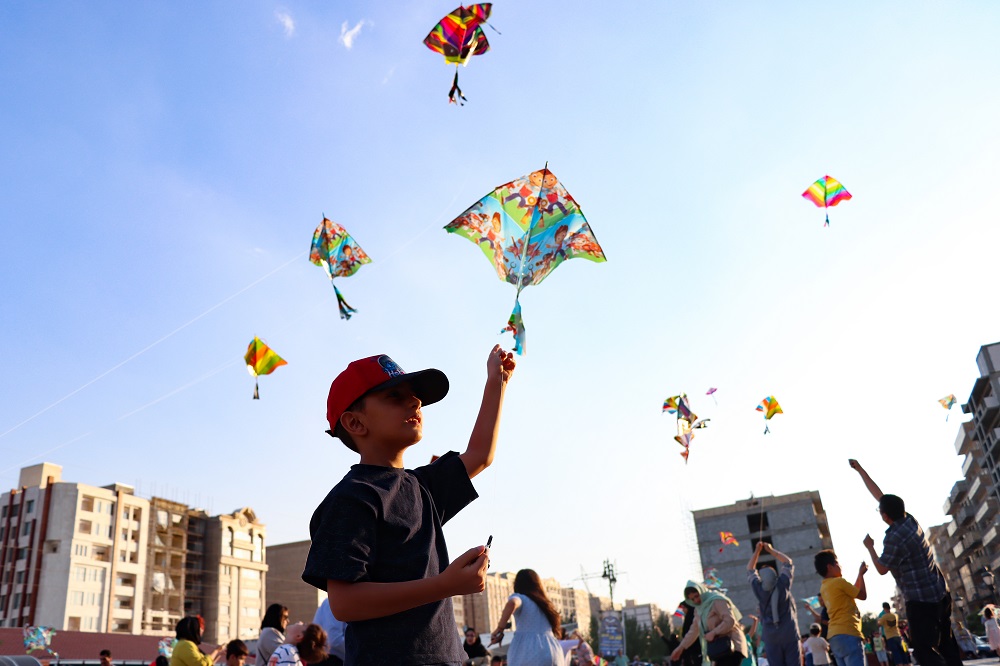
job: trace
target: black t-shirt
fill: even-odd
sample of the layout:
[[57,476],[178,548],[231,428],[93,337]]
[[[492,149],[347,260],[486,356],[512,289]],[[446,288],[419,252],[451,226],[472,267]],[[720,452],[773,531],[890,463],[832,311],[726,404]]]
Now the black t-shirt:
[[[310,522],[311,545],[302,580],[325,591],[329,579],[352,582],[399,582],[433,577],[450,564],[441,526],[478,496],[458,454],[451,451],[429,465],[411,470],[360,464],[354,465],[317,508]],[[361,666],[365,664],[411,666],[430,664],[461,664],[465,659],[450,597],[443,600],[384,617],[348,623],[345,633],[347,666]]]

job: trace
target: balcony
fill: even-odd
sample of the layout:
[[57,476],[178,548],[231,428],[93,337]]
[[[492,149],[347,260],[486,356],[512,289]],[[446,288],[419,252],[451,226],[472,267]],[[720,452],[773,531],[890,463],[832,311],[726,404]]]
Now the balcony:
[[968,422],[960,425],[960,427],[954,443],[957,455],[963,455],[969,453],[973,443],[975,442],[972,423]]
[[963,479],[955,483],[943,507],[944,513],[954,516],[964,498],[969,485],[967,481]]
[[954,536],[958,529],[958,523],[952,519],[947,525],[947,533],[949,537],[954,537]]
[[972,480],[970,484],[969,489],[967,494],[969,498],[977,499],[979,493],[983,488],[983,484],[981,480],[981,477],[977,475]]
[[977,523],[983,524],[985,519],[989,523],[995,523],[995,517],[998,509],[998,505],[995,499],[991,498],[987,498],[982,504],[976,512],[974,518]]
[[973,453],[971,452],[966,454],[963,462],[962,473],[963,477],[968,478],[970,470],[977,461]]
[[974,510],[969,505],[962,505],[955,515],[955,520],[962,526],[963,526],[971,522],[975,514]]
[[995,523],[983,536],[983,543],[984,547],[987,546],[996,539],[998,532],[998,528]]

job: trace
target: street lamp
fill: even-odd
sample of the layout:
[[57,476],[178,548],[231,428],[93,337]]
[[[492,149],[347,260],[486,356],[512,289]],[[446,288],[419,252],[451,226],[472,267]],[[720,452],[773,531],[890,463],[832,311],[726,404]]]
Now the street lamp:
[[996,604],[996,594],[994,584],[995,581],[993,572],[989,568],[988,566],[984,566],[982,573],[982,579],[984,584],[990,589],[992,602]]

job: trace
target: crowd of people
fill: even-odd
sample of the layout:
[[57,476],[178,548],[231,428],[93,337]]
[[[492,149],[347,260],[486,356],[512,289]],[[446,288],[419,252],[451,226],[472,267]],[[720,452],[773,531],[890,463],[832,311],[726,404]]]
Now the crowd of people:
[[[595,663],[629,665],[623,653],[596,657],[582,635],[562,636],[561,617],[532,569],[518,571],[513,590],[485,647],[476,629],[469,626],[462,641],[456,632],[451,597],[484,591],[489,550],[479,545],[452,559],[448,555],[441,527],[478,496],[471,481],[494,461],[503,396],[516,364],[512,355],[495,346],[488,355],[483,399],[465,452],[448,452],[428,465],[406,470],[402,453],[422,438],[423,408],[446,397],[448,378],[435,368],[407,374],[385,354],[354,361],[333,380],[327,398],[328,432],[361,457],[315,510],[310,523],[311,546],[301,578],[329,596],[310,623],[288,624],[287,608],[273,604],[265,614],[253,666],[322,666],[503,664],[505,657],[488,652],[493,645],[502,645],[510,620],[518,625],[505,654],[509,666],[562,666]],[[885,603],[876,635],[865,637],[856,600],[865,600],[868,564],[862,561],[852,583],[845,576],[834,550],[817,552],[813,564],[821,578],[821,607],[807,633],[800,633],[793,593],[794,564],[791,558],[761,538],[747,565],[747,579],[758,602],[758,614],[745,618],[724,592],[690,580],[683,591],[685,616],[680,637],[656,629],[670,651],[669,662],[679,666],[822,666],[865,666],[867,649],[882,666],[909,664],[904,634],[920,666],[962,666],[962,655],[951,627],[952,599],[923,531],[900,497],[884,493],[857,461],[848,461],[878,504],[878,512],[887,525],[881,554],[868,534],[862,540],[879,575],[891,572],[905,600],[908,634]],[[236,640],[207,654],[198,649],[202,629],[197,618],[184,618],[177,626],[177,642],[169,666],[200,666],[247,657],[246,647]],[[1000,630],[991,614],[990,636],[1000,649]],[[763,554],[773,557],[778,567],[759,565]]]

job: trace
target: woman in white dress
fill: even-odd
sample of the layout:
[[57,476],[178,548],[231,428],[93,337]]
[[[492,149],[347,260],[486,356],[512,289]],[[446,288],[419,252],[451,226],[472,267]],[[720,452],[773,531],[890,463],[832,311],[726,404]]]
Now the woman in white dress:
[[537,572],[525,568],[517,573],[514,582],[514,591],[504,609],[497,627],[491,636],[491,644],[500,644],[509,619],[513,615],[518,624],[507,654],[507,663],[511,666],[565,666],[566,660],[558,639],[562,636],[559,614],[545,593]]

